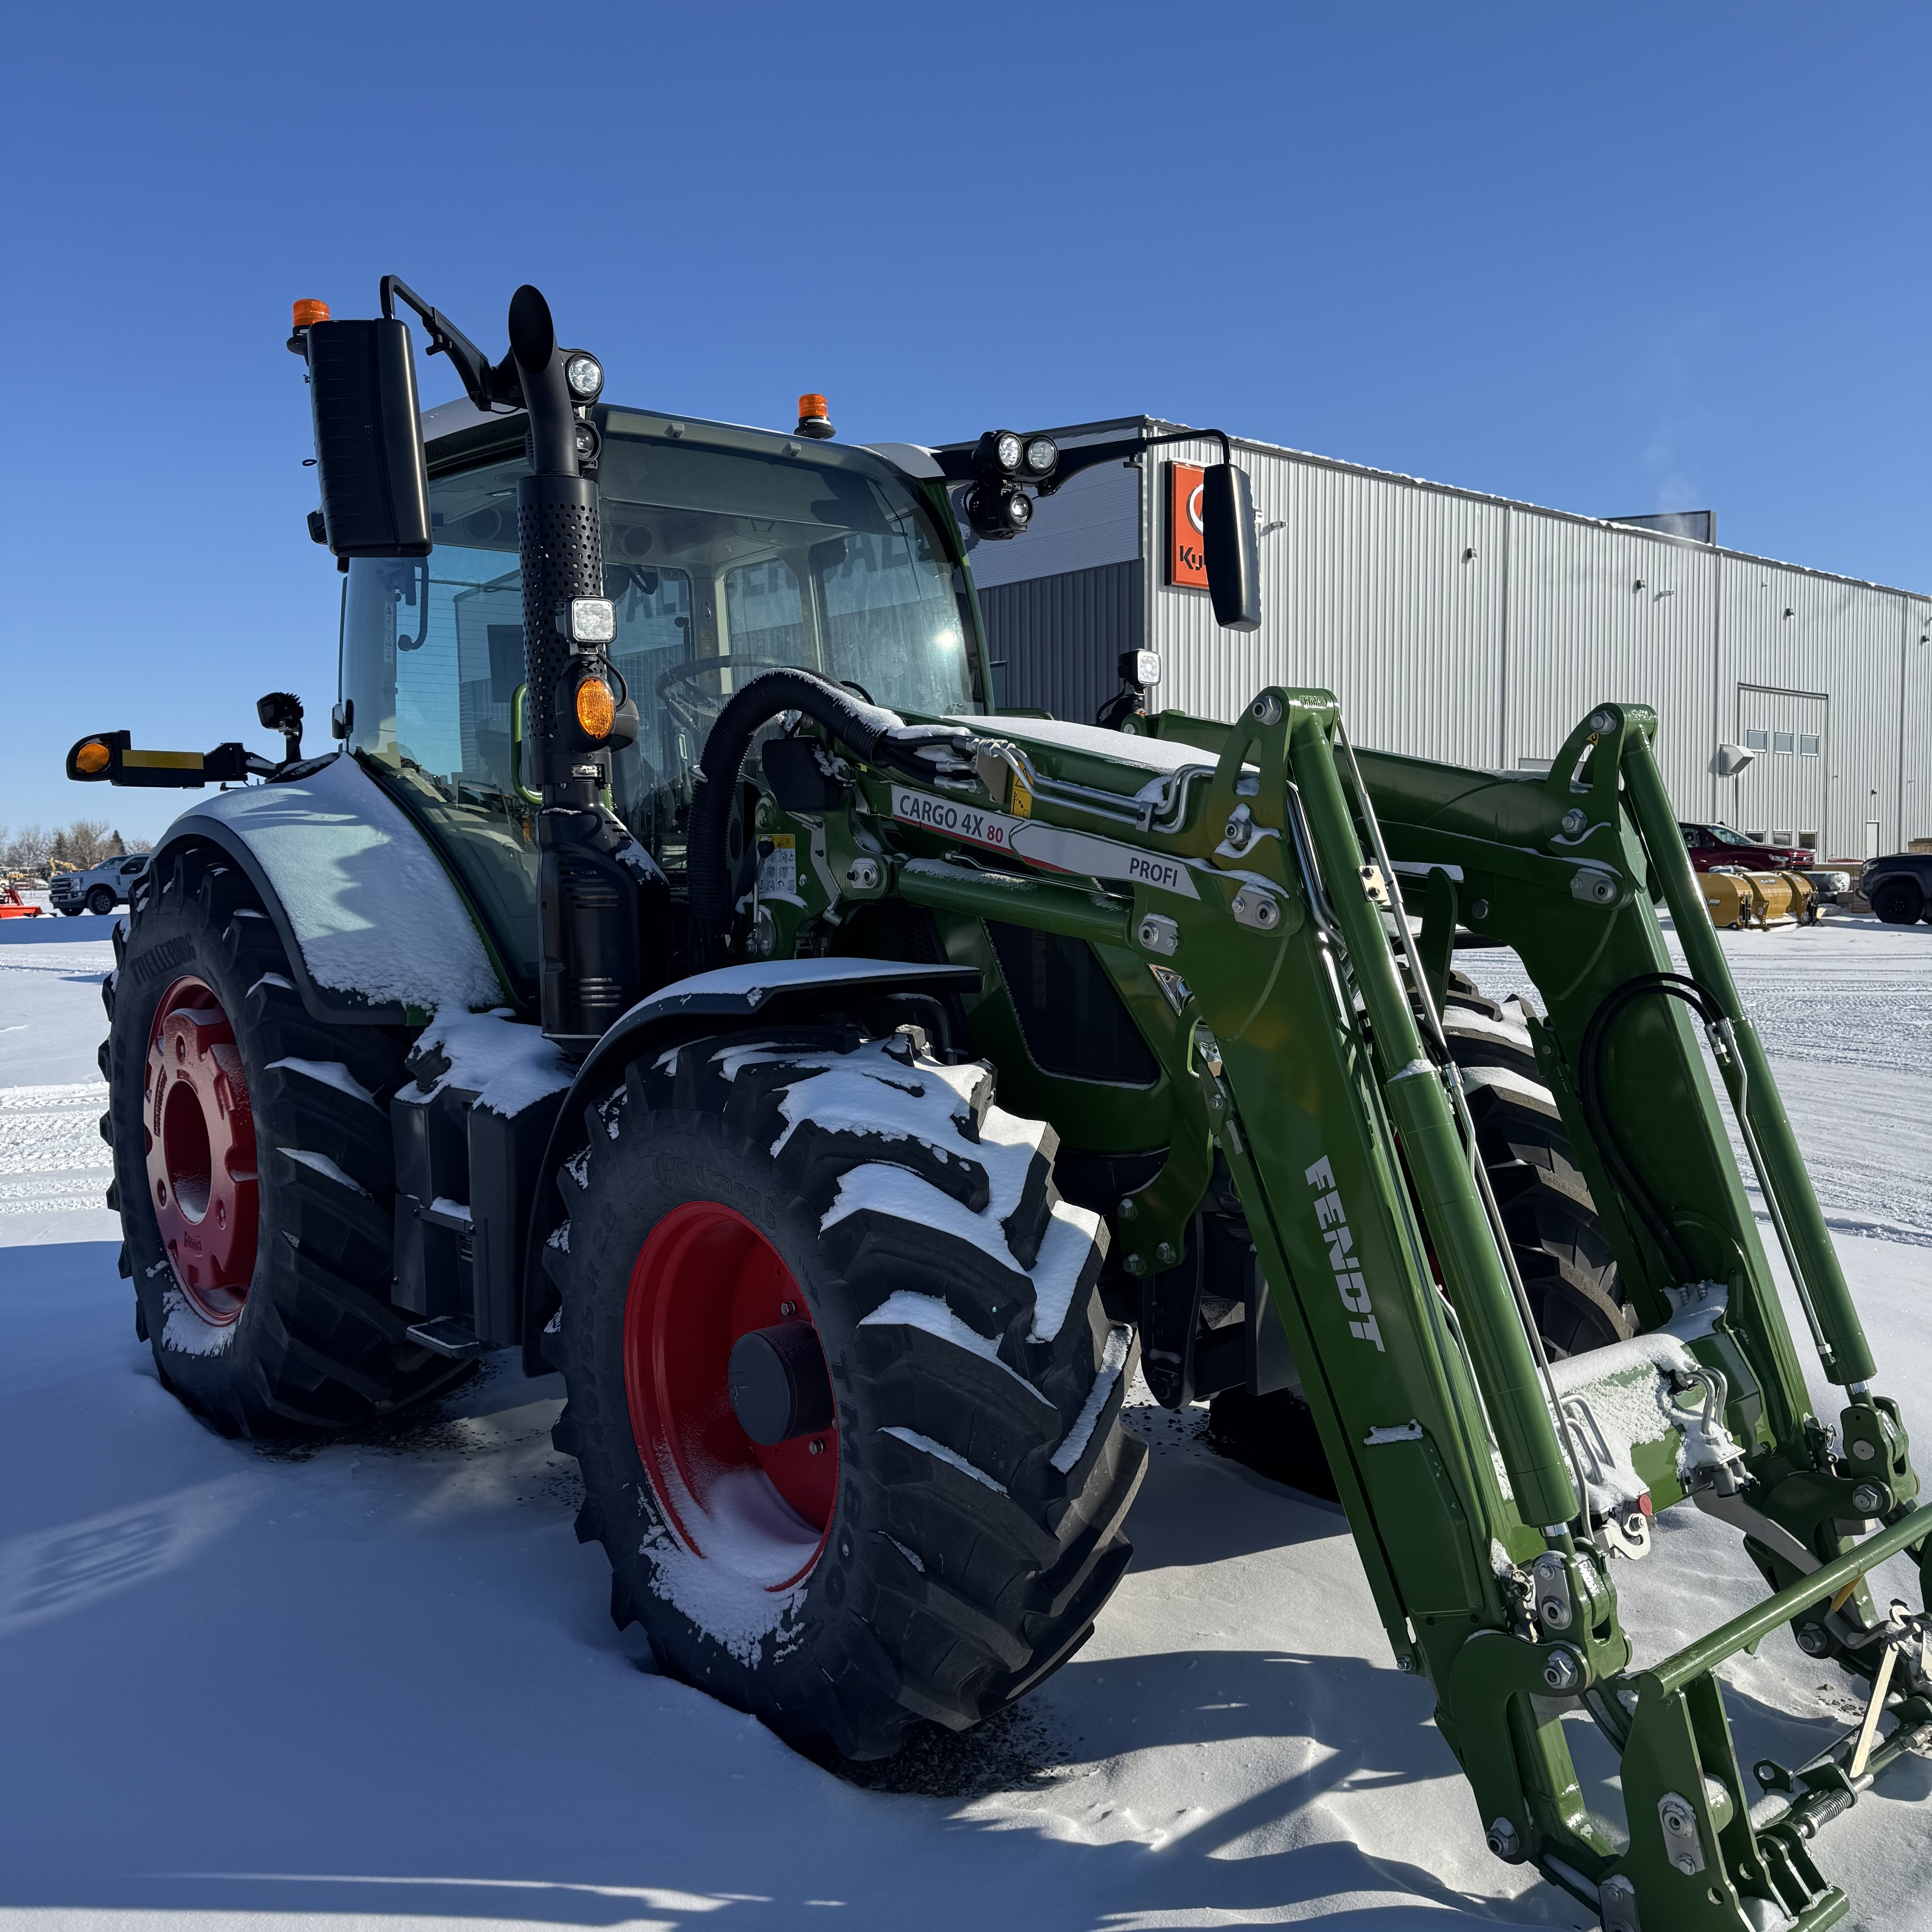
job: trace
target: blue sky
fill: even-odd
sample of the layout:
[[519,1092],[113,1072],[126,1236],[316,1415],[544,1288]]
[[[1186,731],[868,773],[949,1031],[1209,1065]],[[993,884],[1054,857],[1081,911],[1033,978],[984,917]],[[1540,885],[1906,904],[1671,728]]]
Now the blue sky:
[[[525,279],[546,290],[566,337],[602,355],[612,398],[782,427],[801,389],[825,391],[842,436],[923,441],[1142,410],[1587,513],[1710,506],[1727,544],[1914,589],[1929,589],[1928,156],[1921,101],[1932,22],[1923,8],[1321,6],[360,6],[67,8],[14,15],[6,43],[4,361],[16,391],[0,506],[6,718],[0,825],[97,813],[150,836],[194,795],[84,791],[61,781],[61,754],[83,731],[127,725],[145,742],[200,747],[255,730],[253,699],[278,686],[306,698],[319,744],[334,691],[338,577],[302,523],[313,500],[304,392],[284,342],[292,298],[320,296],[340,315],[374,314],[377,277],[398,272],[496,353],[508,294]],[[441,360],[421,368],[426,401],[455,392]]]

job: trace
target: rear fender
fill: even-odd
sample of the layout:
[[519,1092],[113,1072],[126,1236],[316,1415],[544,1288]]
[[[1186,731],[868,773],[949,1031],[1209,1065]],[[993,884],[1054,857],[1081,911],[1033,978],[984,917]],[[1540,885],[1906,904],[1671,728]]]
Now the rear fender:
[[217,848],[248,877],[280,938],[302,1004],[316,1019],[330,1024],[421,1025],[437,1010],[474,1010],[516,1004],[498,976],[476,922],[430,842],[351,756],[342,754],[292,779],[222,792],[176,820],[154,856],[152,879],[164,878],[172,854],[195,842]]

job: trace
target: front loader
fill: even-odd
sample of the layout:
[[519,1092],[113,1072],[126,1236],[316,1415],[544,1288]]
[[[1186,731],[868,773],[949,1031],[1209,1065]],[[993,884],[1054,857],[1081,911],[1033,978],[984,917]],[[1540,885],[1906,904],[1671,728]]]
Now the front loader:
[[[1546,775],[1477,772],[1354,749],[1328,693],[1270,686],[1232,723],[1111,704],[1108,728],[995,710],[958,517],[998,541],[1080,466],[1142,459],[1144,440],[1076,451],[998,431],[967,453],[839,446],[817,398],[788,436],[604,405],[597,359],[560,346],[542,296],[520,290],[499,363],[392,278],[373,322],[297,305],[322,496],[312,528],[345,570],[340,753],[304,758],[298,705],[262,700],[286,755],[142,752],[124,731],[80,740],[69,774],[129,784],[236,784],[176,821],[118,938],[102,1064],[136,1322],[166,1382],[218,1428],[248,1436],[350,1430],[447,1387],[494,1349],[565,1383],[557,1440],[584,1470],[580,1532],[610,1553],[615,1618],[643,1624],[662,1663],[809,1747],[884,1756],[922,1718],[962,1729],[1025,1694],[1079,1647],[1129,1561],[1123,1525],[1146,1457],[1120,1418],[1136,1367],[1170,1406],[1205,1399],[1287,1442],[1345,1506],[1398,1670],[1427,1678],[1492,1852],[1534,1865],[1620,1931],[1828,1925],[1848,1908],[1812,1857],[1818,1829],[1932,1732],[1923,1612],[1874,1595],[1876,1567],[1927,1547],[1904,1419],[1878,1373],[1757,1040],[1706,918],[1637,704],[1592,711]],[[1766,1586],[1757,1606],[1670,1658],[1637,1659],[1618,1618],[1616,1564],[1659,1558],[1655,1515],[1688,1507],[1735,1528]],[[1863,1686],[1864,1721],[1811,1762],[1738,1764],[1718,1668],[1780,1627]],[[1204,489],[1208,570],[1222,624],[1257,621],[1252,509],[1225,443]],[[1816,1417],[1723,1120],[1723,1090],[1840,1413]],[[467,398],[419,424],[401,301],[458,370]],[[1540,998],[1498,1007],[1455,969],[1458,948],[1513,946]],[[1586,1804],[1564,1720],[1591,1724],[1618,1763],[1622,1816]]]

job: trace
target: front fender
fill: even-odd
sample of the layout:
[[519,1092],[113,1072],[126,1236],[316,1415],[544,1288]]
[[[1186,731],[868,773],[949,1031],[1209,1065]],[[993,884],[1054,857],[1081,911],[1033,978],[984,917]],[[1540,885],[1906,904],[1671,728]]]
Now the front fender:
[[554,1179],[562,1165],[589,1141],[584,1118],[589,1107],[616,1084],[630,1062],[693,1038],[800,1024],[833,1012],[871,1006],[895,994],[966,994],[980,992],[982,976],[976,968],[846,958],[780,960],[721,969],[675,982],[632,1006],[602,1036],[578,1070],[556,1117],[540,1167],[525,1250],[523,1336],[526,1372],[535,1376],[549,1372],[541,1346],[541,1333],[556,1304],[539,1262],[543,1247],[562,1218]]

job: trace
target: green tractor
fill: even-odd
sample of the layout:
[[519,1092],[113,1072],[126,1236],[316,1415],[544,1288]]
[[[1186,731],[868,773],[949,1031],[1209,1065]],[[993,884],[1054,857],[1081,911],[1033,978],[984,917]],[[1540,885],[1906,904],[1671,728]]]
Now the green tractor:
[[[956,511],[984,540],[1006,540],[1078,468],[1141,459],[1149,439],[1075,449],[1000,431],[958,451],[842,446],[813,398],[788,435],[604,404],[598,358],[560,345],[542,296],[519,290],[499,362],[392,278],[373,321],[297,304],[322,493],[310,527],[344,571],[338,752],[304,757],[296,700],[261,700],[286,754],[148,752],[109,732],[69,753],[76,779],[224,789],[171,827],[118,936],[103,1052],[126,1274],[163,1380],[218,1430],[254,1438],[352,1430],[450,1387],[498,1349],[566,1384],[556,1440],[582,1466],[580,1532],[609,1553],[614,1618],[642,1624],[662,1666],[815,1750],[883,1756],[922,1719],[962,1730],[1021,1697],[1078,1648],[1130,1560],[1123,1527],[1146,1456],[1120,1418],[1137,1366],[1161,1402],[1209,1400],[1227,1441],[1345,1506],[1397,1668],[1427,1678],[1494,1854],[1533,1864],[1622,1932],[1828,1925],[1848,1908],[1811,1856],[1817,1829],[1932,1730],[1923,1612],[1875,1599],[1868,1574],[1928,1540],[1898,1405],[1886,1395],[1765,1060],[1702,908],[1640,706],[1604,704],[1577,724],[1548,774],[1493,773],[1354,749],[1328,693],[1270,687],[1232,723],[1112,704],[1107,728],[998,710]],[[1760,1604],[1672,1657],[1637,1660],[1618,1620],[1616,1566],[1652,1556],[1654,1514],[1688,1505],[1732,1526],[1765,1583]],[[1739,1766],[1715,1667],[1780,1626],[1864,1684],[1864,1721],[1813,1762]],[[1225,446],[1202,488],[1207,570],[1222,626],[1258,621],[1252,508]],[[1841,1413],[1815,1416],[1718,1102],[1723,1087]],[[1585,1804],[1564,1717],[1592,1722],[1619,1762],[1622,1816]],[[402,302],[458,370],[468,399],[420,417]],[[1459,946],[1513,946],[1540,998],[1501,1006],[1454,969]],[[1673,970],[1657,906],[1670,910],[1689,971]]]

